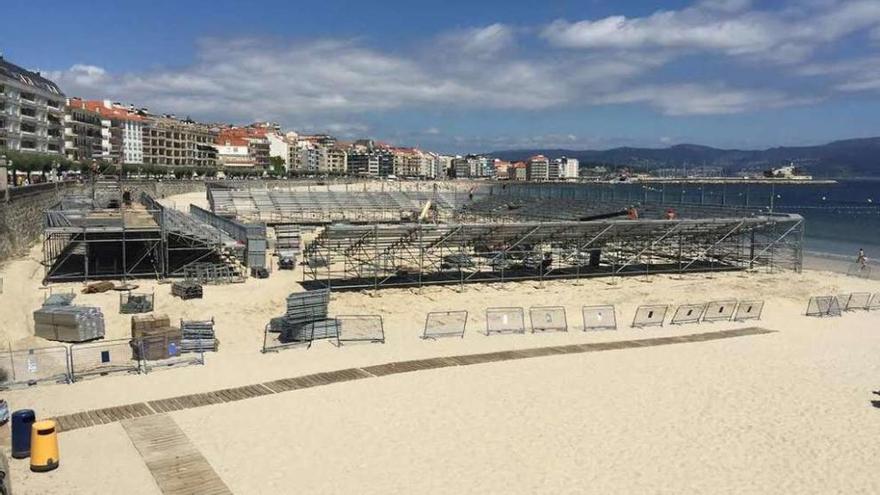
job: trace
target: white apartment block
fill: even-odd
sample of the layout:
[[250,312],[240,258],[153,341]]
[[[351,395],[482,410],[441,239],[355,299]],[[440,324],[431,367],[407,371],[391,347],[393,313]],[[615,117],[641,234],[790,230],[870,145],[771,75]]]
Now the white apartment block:
[[65,101],[64,95],[55,83],[41,76],[39,72],[32,72],[8,62],[0,56],[0,146],[17,151],[29,151],[62,155],[64,151],[63,125]]

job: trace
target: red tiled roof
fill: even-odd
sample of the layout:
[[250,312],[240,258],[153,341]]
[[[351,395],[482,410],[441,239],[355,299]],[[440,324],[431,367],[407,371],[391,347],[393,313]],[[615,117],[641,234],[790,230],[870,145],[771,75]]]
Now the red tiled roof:
[[141,116],[120,108],[109,108],[104,105],[103,101],[89,100],[84,100],[77,98],[72,98],[69,102],[70,107],[83,109],[97,113],[101,116],[106,118],[115,119],[135,121],[144,121],[145,119]]

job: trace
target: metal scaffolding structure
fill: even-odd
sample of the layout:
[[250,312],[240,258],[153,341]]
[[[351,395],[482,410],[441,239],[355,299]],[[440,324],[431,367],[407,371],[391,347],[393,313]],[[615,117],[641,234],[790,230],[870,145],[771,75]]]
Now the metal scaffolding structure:
[[186,214],[163,206],[145,193],[141,198],[141,204],[131,208],[113,209],[84,208],[82,201],[63,201],[45,212],[43,243],[44,282],[85,281],[101,279],[158,278],[183,276],[185,267],[191,263],[206,262],[226,264],[239,271],[236,252],[241,249],[237,241],[219,229],[201,222]]
[[469,195],[462,193],[431,191],[392,191],[276,190],[256,189],[236,190],[208,188],[208,198],[211,209],[215,214],[235,218],[243,222],[264,222],[271,224],[326,225],[334,222],[361,223],[397,223],[414,220],[429,200],[438,216],[447,219],[459,204],[469,199]]
[[332,225],[325,227],[304,250],[304,284],[310,288],[326,287],[337,290],[535,279],[550,279],[754,269],[771,271],[783,269],[801,271],[804,221],[800,215],[765,214],[745,217],[660,220],[605,220],[574,222],[549,222],[370,225]]

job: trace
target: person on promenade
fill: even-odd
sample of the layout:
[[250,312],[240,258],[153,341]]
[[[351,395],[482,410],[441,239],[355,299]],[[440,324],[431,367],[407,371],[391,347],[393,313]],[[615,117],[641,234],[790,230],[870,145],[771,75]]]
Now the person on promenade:
[[867,267],[867,257],[865,256],[864,249],[860,248],[858,253],[857,262],[859,265],[859,270],[861,271],[866,269]]

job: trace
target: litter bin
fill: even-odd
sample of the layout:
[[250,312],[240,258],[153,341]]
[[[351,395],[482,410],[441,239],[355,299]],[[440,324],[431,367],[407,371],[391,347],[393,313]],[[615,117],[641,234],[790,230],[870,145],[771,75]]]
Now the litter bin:
[[21,459],[29,457],[31,450],[31,431],[32,425],[35,421],[35,414],[33,410],[29,409],[22,409],[14,412],[12,416],[11,432],[12,436],[12,457]]
[[33,423],[31,433],[31,453],[30,470],[36,472],[44,472],[53,470],[59,466],[59,457],[56,424],[54,420],[44,420]]

